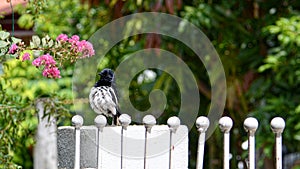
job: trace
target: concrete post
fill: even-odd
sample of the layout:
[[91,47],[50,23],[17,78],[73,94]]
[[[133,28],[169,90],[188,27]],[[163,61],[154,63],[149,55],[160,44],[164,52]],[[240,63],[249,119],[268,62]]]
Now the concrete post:
[[57,136],[56,132],[57,128],[56,123],[56,119],[50,115],[49,119],[47,114],[50,112],[44,108],[45,104],[46,98],[44,99],[39,99],[36,104],[36,107],[38,111],[37,114],[39,122],[38,125],[36,136],[36,144],[34,150],[34,168],[37,169],[57,169]]

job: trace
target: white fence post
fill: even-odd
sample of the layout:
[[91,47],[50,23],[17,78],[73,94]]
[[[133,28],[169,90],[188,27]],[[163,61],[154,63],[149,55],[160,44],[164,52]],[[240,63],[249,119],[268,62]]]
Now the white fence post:
[[37,169],[56,169],[57,167],[57,135],[56,131],[57,131],[56,121],[54,117],[50,115],[46,115],[50,112],[47,110],[45,110],[45,102],[47,98],[43,98],[45,99],[39,99],[36,104],[38,120],[39,120],[36,136],[36,144],[34,150],[34,168]]
[[244,125],[245,131],[248,132],[248,155],[249,161],[248,168],[251,169],[255,169],[255,133],[258,127],[258,122],[255,118],[251,117],[250,117],[246,119],[245,118]]
[[107,124],[107,120],[105,116],[101,115],[98,115],[94,120],[95,126],[96,126],[98,130],[97,135],[97,169],[101,169],[102,167],[102,163],[101,144],[100,144],[102,140],[102,135],[103,129],[106,125]]
[[285,121],[280,117],[276,117],[271,120],[271,128],[273,132],[274,134],[275,132],[275,136],[276,152],[276,160],[275,158],[276,164],[276,169],[282,169],[282,133],[285,127]]
[[206,131],[209,126],[210,123],[208,118],[203,116],[201,116],[197,118],[196,122],[196,126],[198,130],[199,134],[198,142],[197,159],[196,169],[203,169],[204,151],[205,141],[205,137]]
[[172,139],[173,135],[171,134],[176,133],[176,131],[180,125],[180,119],[178,117],[174,116],[172,117],[170,117],[167,121],[167,123],[170,129],[170,140],[169,155],[169,169],[173,168],[172,167],[172,155],[173,145],[174,147]]
[[127,114],[122,114],[119,118],[120,123],[122,127],[121,132],[121,169],[125,168],[126,164],[125,165],[124,154],[124,130],[127,130],[127,126],[131,123],[131,117]]
[[79,115],[74,115],[72,119],[72,123],[75,127],[75,156],[74,169],[80,169],[80,128],[82,127],[83,123],[83,118]]
[[154,116],[150,115],[146,115],[143,119],[143,124],[144,124],[146,129],[145,134],[145,138],[144,153],[144,169],[145,169],[149,168],[147,166],[147,145],[148,133],[151,133],[151,128],[156,124],[156,120]]
[[226,117],[222,117],[219,121],[219,126],[221,130],[224,134],[224,155],[223,168],[225,169],[229,169],[230,167],[230,131],[233,125],[233,123],[232,118],[224,116]]

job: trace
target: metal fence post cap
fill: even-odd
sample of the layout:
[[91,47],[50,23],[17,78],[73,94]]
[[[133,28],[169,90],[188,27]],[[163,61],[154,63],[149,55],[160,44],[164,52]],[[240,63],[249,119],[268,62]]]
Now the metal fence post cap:
[[152,124],[152,126],[156,124],[156,120],[154,116],[152,115],[146,115],[143,119],[143,124],[151,126]]
[[147,131],[150,132],[153,125],[154,126],[156,124],[156,120],[154,116],[152,115],[146,115],[143,119],[143,123],[145,126]]
[[169,127],[172,132],[176,132],[177,128],[180,126],[180,122],[181,123],[179,118],[175,116],[171,117],[167,120],[167,123]]
[[107,122],[107,120],[105,116],[103,115],[99,115],[95,117],[97,118],[94,119],[94,122],[96,127],[101,129],[106,126]]
[[128,125],[131,123],[131,117],[127,114],[122,114],[119,118],[119,120],[121,124],[122,127],[126,130]]
[[254,132],[256,131],[258,127],[258,123],[257,119],[252,117],[249,117],[245,119],[244,122],[244,129],[247,131],[245,132],[251,131],[249,132]]
[[73,116],[71,122],[72,120],[72,125],[76,126],[74,127],[76,128],[80,128],[83,124],[83,120],[82,116],[78,115],[74,115],[76,116]]
[[271,122],[271,128],[274,133],[282,133],[285,127],[285,122],[283,118],[279,117],[276,117],[272,119]]
[[208,118],[204,116],[201,116],[197,118],[196,122],[196,126],[199,132],[205,132],[209,126],[210,124],[209,120]]
[[231,118],[226,116],[222,117],[219,121],[219,126],[222,132],[226,132],[226,133],[230,131],[233,125],[233,122]]

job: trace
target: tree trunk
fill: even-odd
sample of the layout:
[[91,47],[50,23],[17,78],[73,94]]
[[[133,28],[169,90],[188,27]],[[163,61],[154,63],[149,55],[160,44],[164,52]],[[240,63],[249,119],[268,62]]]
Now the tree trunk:
[[36,142],[34,150],[34,169],[57,169],[57,135],[56,133],[57,129],[56,122],[55,118],[52,117],[48,118],[48,116],[44,118],[44,113],[48,113],[50,111],[44,110],[44,103],[45,99],[41,99],[37,101],[36,106],[38,113],[38,118],[39,122],[37,131],[36,136]]

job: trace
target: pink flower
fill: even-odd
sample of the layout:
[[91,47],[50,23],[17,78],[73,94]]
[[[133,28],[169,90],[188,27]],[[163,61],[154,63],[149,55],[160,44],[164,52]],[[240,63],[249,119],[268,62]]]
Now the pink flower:
[[68,40],[68,36],[65,34],[60,34],[56,39],[57,41],[61,41],[66,42]]
[[51,55],[47,54],[43,55],[42,54],[41,59],[45,62],[43,63],[47,66],[51,65],[55,65],[56,63],[56,62]]
[[42,62],[41,57],[36,58],[34,61],[33,59],[32,65],[36,66],[37,67],[41,66],[42,64]]
[[79,39],[80,39],[78,35],[74,35],[70,38],[73,39],[75,41],[79,41]]
[[77,45],[76,44],[79,40],[80,39],[78,35],[73,35],[72,37],[68,39],[68,42],[72,43],[73,45]]
[[77,52],[81,52],[82,55],[81,58],[89,57],[94,55],[95,53],[94,48],[93,50],[93,46],[90,42],[83,40],[76,43],[77,48]]
[[12,44],[10,48],[9,47],[9,52],[7,53],[11,54],[14,54],[18,48],[19,47],[15,44]]
[[44,77],[53,78],[61,78],[59,69],[57,67],[53,66],[46,66],[43,71],[43,75]]
[[26,52],[26,54],[25,52],[22,56],[22,61],[29,60],[30,60],[30,54]]
[[85,43],[85,40],[80,41],[76,42],[75,46],[76,44],[76,47],[77,51],[80,52],[81,52],[84,47]]
[[94,52],[93,46],[90,42],[86,42],[84,45],[84,49],[82,50],[83,58],[86,57],[91,57],[91,56],[95,55],[95,50]]
[[35,59],[32,63],[34,65],[38,67],[42,65],[45,65],[47,67],[53,66],[57,63],[56,62],[51,55],[47,54],[43,55]]

